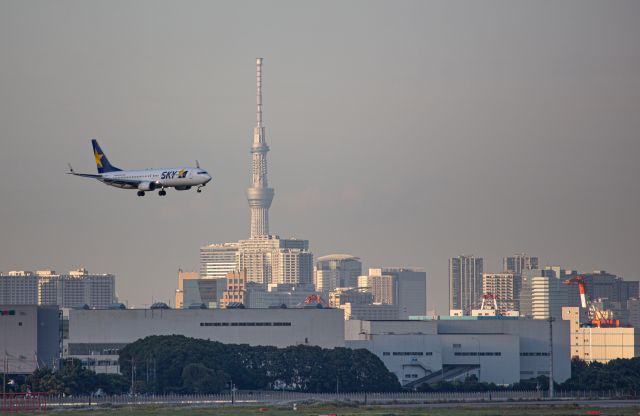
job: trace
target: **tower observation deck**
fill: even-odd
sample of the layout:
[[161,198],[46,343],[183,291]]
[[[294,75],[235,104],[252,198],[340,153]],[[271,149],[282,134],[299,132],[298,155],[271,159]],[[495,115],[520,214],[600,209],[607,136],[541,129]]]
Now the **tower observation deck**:
[[251,185],[247,190],[247,196],[250,208],[251,220],[250,238],[253,239],[269,235],[269,228],[268,211],[271,205],[274,194],[273,188],[268,188],[267,171],[267,153],[269,149],[266,142],[265,135],[265,128],[262,124],[262,58],[257,58],[256,62],[257,70],[257,94],[256,98],[257,108],[257,125],[254,129],[253,143],[251,148],[252,160],[252,181]]

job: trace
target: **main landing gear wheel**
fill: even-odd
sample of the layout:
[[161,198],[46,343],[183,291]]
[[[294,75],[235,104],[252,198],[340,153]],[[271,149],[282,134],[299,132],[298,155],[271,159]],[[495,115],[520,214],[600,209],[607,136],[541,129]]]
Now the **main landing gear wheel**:
[[197,193],[201,193],[202,191],[199,187],[197,190]]
[[166,191],[163,189],[164,190],[160,190],[158,194],[161,196],[165,196],[166,195]]
[[140,198],[141,197],[145,195],[145,192],[143,191],[138,191],[137,194]]

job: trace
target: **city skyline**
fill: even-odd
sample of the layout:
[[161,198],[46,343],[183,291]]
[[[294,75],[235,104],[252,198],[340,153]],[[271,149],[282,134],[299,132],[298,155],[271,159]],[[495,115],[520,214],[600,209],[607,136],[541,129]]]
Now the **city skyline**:
[[[638,4],[609,8],[595,2],[580,3],[580,7],[533,4],[502,4],[503,19],[483,5],[357,3],[340,5],[341,14],[332,13],[331,6],[282,3],[277,8],[255,3],[256,15],[233,3],[180,7],[159,1],[153,6],[159,20],[149,21],[144,5],[117,6],[65,3],[61,5],[6,3],[0,6],[0,46],[6,57],[0,80],[6,87],[0,106],[1,235],[0,271],[53,268],[67,270],[81,267],[118,276],[117,294],[131,304],[149,304],[151,299],[171,300],[178,268],[198,270],[198,248],[213,241],[235,241],[248,237],[246,201],[248,138],[254,122],[253,60],[260,55],[269,61],[268,108],[271,180],[279,186],[269,225],[281,235],[301,235],[313,242],[314,254],[349,253],[362,258],[364,268],[380,266],[421,267],[429,274],[429,307],[446,311],[447,259],[469,251],[485,259],[484,272],[500,272],[500,258],[522,251],[539,256],[543,263],[584,271],[604,269],[632,281],[639,278],[635,264],[640,226],[635,217],[640,201],[636,108],[640,103],[639,83]],[[88,138],[97,136],[123,166],[133,167],[199,159],[215,179],[204,194],[138,199],[113,190],[65,180],[66,161],[79,161],[78,168],[93,168]]]

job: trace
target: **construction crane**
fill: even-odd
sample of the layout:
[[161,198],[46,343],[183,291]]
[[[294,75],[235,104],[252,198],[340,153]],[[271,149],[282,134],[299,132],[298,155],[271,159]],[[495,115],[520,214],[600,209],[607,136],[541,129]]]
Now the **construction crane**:
[[480,309],[483,310],[495,310],[498,315],[497,295],[496,295],[492,293],[486,293],[482,295],[482,301]]
[[590,324],[595,327],[620,327],[620,321],[616,319],[608,319],[602,310],[601,310],[592,302],[586,297],[585,280],[584,276],[576,276],[563,282],[564,284],[571,285],[573,284],[578,285],[581,302],[581,307],[587,309],[589,316]]

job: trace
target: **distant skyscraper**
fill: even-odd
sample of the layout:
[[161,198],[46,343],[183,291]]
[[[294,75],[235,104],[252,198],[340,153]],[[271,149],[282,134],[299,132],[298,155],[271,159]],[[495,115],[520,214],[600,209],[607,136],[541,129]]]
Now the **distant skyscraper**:
[[535,319],[547,319],[550,317],[557,319],[562,319],[562,306],[573,306],[569,299],[569,295],[574,289],[569,285],[562,284],[568,276],[565,270],[537,269],[526,269],[522,271],[520,295],[520,310],[521,316],[529,317]]
[[[402,268],[385,268],[373,268],[369,269],[368,285],[372,286],[372,291],[377,286],[375,281],[378,277],[382,277],[380,291],[378,297],[382,303],[386,304],[391,300],[398,308],[398,319],[408,319],[409,316],[422,316],[426,314],[427,306],[427,280],[426,273],[420,269]],[[382,276],[384,276],[391,277],[390,281]],[[389,293],[389,289],[393,292],[391,296]]]
[[359,258],[346,254],[334,254],[317,258],[314,273],[314,282],[316,290],[326,292],[332,291],[339,287],[356,287],[357,283],[357,279],[362,273],[362,264]]
[[391,275],[372,275],[370,270],[368,281],[370,289],[369,289],[373,295],[373,302],[381,304],[394,305],[398,303],[397,284],[397,279]]
[[211,244],[200,248],[200,277],[205,279],[214,278],[226,278],[227,273],[236,270],[237,266],[237,259],[239,243],[226,243],[222,244]]
[[115,276],[112,274],[91,274],[85,269],[82,268],[77,270],[71,271],[67,274],[58,275],[51,271],[43,272],[38,272],[39,282],[39,303],[42,305],[56,305],[62,308],[69,308],[85,304],[92,308],[99,309],[105,309],[117,301],[115,293]]
[[277,236],[261,236],[263,237],[246,240],[241,240],[238,255],[238,270],[246,270],[247,276],[247,281],[262,284],[309,284],[313,282],[313,260],[312,253],[308,251],[308,240],[282,239]]
[[534,257],[523,253],[503,258],[503,272],[506,273],[522,274],[522,270],[539,269],[539,262],[538,257]]
[[629,315],[628,321],[631,326],[635,328],[640,329],[640,299],[630,299],[627,301],[628,317]]
[[254,136],[251,150],[252,156],[252,182],[251,187],[246,190],[251,212],[251,221],[250,238],[255,238],[269,235],[269,226],[268,213],[274,194],[274,190],[268,187],[267,174],[267,153],[269,149],[266,142],[265,133],[265,128],[262,124],[262,58],[257,58],[257,95],[256,99],[257,105],[257,124],[254,130]]
[[21,304],[23,305],[28,304],[34,305],[38,304],[38,278],[33,272],[27,271],[12,271],[7,274],[0,273],[0,304],[12,304],[16,305]]
[[471,255],[451,258],[449,261],[450,309],[458,310],[462,310],[464,315],[471,315],[471,310],[479,308],[481,304],[483,292],[482,284],[483,264],[483,259]]
[[519,311],[519,301],[521,276],[513,273],[485,273],[483,276],[483,294],[495,294],[498,307],[498,312],[502,314],[508,311]]
[[638,298],[639,294],[640,282],[636,281],[626,281],[621,277],[614,275],[602,270],[598,270],[591,273],[582,274],[585,279],[585,288],[587,297],[592,300],[601,299],[606,299],[612,302],[619,302],[623,304],[628,300],[632,298]]

